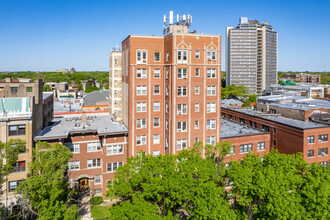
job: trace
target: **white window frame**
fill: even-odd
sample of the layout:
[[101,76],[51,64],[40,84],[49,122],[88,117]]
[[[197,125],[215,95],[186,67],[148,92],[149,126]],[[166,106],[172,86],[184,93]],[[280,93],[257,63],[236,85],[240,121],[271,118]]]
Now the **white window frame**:
[[216,112],[216,103],[207,103],[207,113],[212,113]]
[[216,77],[216,69],[212,68],[213,69],[207,69],[207,78],[210,79],[215,79]]
[[251,150],[252,152],[252,144],[242,144],[244,145],[240,145],[240,154],[249,153]]
[[185,139],[179,139],[181,140],[177,140],[177,150],[179,151],[187,148],[187,140]]
[[[154,111],[160,111],[160,102],[159,101],[155,101],[153,106],[155,107],[153,109]],[[157,110],[157,106],[158,106],[158,110]]]
[[102,175],[95,175],[94,178],[94,184],[97,185],[102,183]]
[[264,151],[265,149],[265,142],[258,142],[257,145],[257,151]]
[[[99,158],[95,159],[91,159],[87,160],[87,167],[88,169],[97,168],[101,167],[102,162],[103,161]],[[95,162],[96,165],[94,167],[94,160]]]
[[147,95],[147,86],[145,85],[139,85],[137,86],[136,95],[139,96]]
[[187,104],[177,104],[177,115],[180,115],[187,114]]
[[199,129],[199,121],[197,120],[196,119],[194,125],[195,123],[195,129]]
[[177,89],[177,96],[180,97],[186,97],[187,95],[187,86],[178,86]]
[[[124,162],[114,162],[112,163],[107,163],[106,168],[107,173],[111,173],[116,171],[120,166],[124,165]],[[109,172],[109,168],[110,166],[110,170]]]
[[199,86],[195,86],[195,94],[198,95],[200,94],[200,87]]
[[153,144],[160,144],[160,134],[154,134],[153,137]]
[[[160,127],[160,118],[154,118],[153,121],[153,127],[156,128]],[[156,125],[155,127],[155,120],[158,119],[158,126]]]
[[136,128],[138,129],[142,129],[147,128],[147,119],[145,118],[141,119],[137,119],[136,124]]
[[216,94],[216,86],[207,86],[207,96],[215,96]]
[[[146,145],[146,139],[147,141],[146,135],[137,135],[136,138],[136,145],[139,146]],[[141,143],[138,143],[139,142]]]
[[207,119],[206,126],[207,130],[212,130],[216,129],[216,119],[209,119],[208,121]]
[[180,121],[182,122],[177,122],[177,132],[187,132],[187,122],[185,121]]
[[[160,85],[154,85],[154,95],[160,95]],[[158,86],[158,93],[157,91],[156,87],[157,88]]]
[[216,60],[216,50],[208,50],[207,53],[207,60],[213,60],[211,61]]
[[199,103],[195,103],[195,112],[199,112]]
[[[161,54],[162,53],[158,52],[154,52],[154,62],[160,62],[161,60]],[[158,60],[156,60],[156,54],[158,53],[159,55]]]
[[187,79],[188,70],[185,68],[178,68],[177,73],[177,78],[180,79]]
[[79,170],[80,168],[80,161],[69,161],[68,164],[68,169],[71,170]]
[[200,58],[200,51],[198,50],[196,50],[195,54],[195,58],[199,60]]
[[200,68],[196,68],[195,71],[195,77],[200,77]]
[[187,63],[188,61],[188,50],[186,49],[179,49],[177,52],[177,62],[180,63]]
[[136,74],[137,79],[143,79],[147,78],[147,69],[137,69],[137,76]]
[[106,154],[109,155],[119,155],[124,153],[124,144],[111,144],[113,145],[108,145],[106,146],[107,148]]
[[146,112],[147,110],[147,103],[145,102],[137,102],[136,112]]
[[[136,63],[139,64],[147,64],[148,58],[148,51],[146,50],[137,50],[136,55]],[[140,52],[140,60],[138,59],[139,57],[138,53],[139,54]]]
[[215,136],[208,136],[206,139],[206,144],[213,145],[217,144],[215,142]]
[[80,153],[80,144],[78,143],[74,143],[70,142],[72,143],[65,143],[64,145],[69,148],[72,153],[75,154]]
[[160,69],[154,69],[154,78],[160,78]]
[[93,152],[100,151],[101,149],[101,142],[99,141],[94,141],[92,142],[88,142],[87,145],[87,152]]

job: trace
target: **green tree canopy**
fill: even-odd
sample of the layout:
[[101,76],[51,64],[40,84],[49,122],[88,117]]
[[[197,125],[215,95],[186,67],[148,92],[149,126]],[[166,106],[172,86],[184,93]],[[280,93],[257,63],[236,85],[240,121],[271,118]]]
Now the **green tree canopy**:
[[245,97],[248,93],[248,92],[247,88],[242,85],[237,86],[232,84],[233,85],[231,85],[224,87],[221,88],[221,97],[222,99],[233,98],[240,98]]
[[51,86],[49,85],[44,85],[43,87],[43,91],[51,91]]
[[69,206],[68,203],[72,194],[68,187],[69,185],[68,178],[66,174],[68,161],[73,155],[68,148],[60,144],[51,145],[46,142],[38,142],[33,153],[33,160],[29,165],[29,177],[20,184],[15,192],[21,195],[23,205],[29,209],[29,218],[33,218],[38,217],[38,219],[77,219],[77,206],[73,205]]
[[[19,153],[21,152],[25,152],[26,148],[25,147],[25,142],[19,139],[12,139],[5,143],[1,142],[0,143],[0,186],[6,182],[7,181],[7,177],[14,169],[14,165],[18,158]],[[1,186],[0,191],[0,198],[3,192]],[[1,203],[0,206],[0,216],[2,211],[1,208]]]
[[[114,206],[110,210],[113,219],[145,219],[176,218],[219,219],[234,219],[236,215],[230,207],[223,185],[223,179],[220,170],[223,169],[218,163],[214,163],[215,153],[210,154],[207,159],[202,159],[200,148],[197,147],[192,150],[184,150],[177,155],[168,154],[164,156],[147,156],[143,153],[137,157],[129,158],[127,164],[119,168],[116,173],[115,177],[107,192],[107,196],[111,198],[119,198],[120,203]],[[221,154],[224,151],[220,150],[217,154]]]
[[315,164],[311,165],[304,161],[302,154],[291,155],[280,154],[274,151],[261,158],[254,154],[249,154],[241,161],[235,161],[231,163],[227,170],[228,181],[232,183],[232,188],[231,192],[234,198],[234,208],[239,218],[244,219],[330,219],[329,205],[330,187],[330,176],[329,167],[319,166]]
[[91,92],[100,90],[100,89],[94,86],[89,86],[85,89],[85,93],[90,93]]

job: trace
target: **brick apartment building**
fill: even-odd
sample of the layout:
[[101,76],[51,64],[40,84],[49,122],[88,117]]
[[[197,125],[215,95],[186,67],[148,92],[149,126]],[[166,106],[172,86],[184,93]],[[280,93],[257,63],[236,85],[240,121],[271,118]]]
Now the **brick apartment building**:
[[328,153],[330,145],[328,139],[330,132],[330,126],[325,124],[310,122],[306,122],[299,120],[292,119],[284,117],[279,114],[268,114],[264,112],[257,111],[250,109],[225,106],[222,106],[222,117],[235,121],[247,126],[261,129],[270,133],[270,145],[281,153],[290,154],[300,152],[302,152],[305,160],[309,163],[317,162],[323,164],[328,164],[330,157]]
[[57,117],[53,120],[54,124],[39,131],[34,138],[34,142],[42,141],[46,141],[51,144],[60,143],[68,147],[74,155],[68,165],[69,170],[68,173],[70,180],[71,187],[75,187],[79,190],[89,190],[95,195],[102,195],[106,193],[107,182],[111,181],[114,177],[114,173],[117,168],[125,163],[128,156],[127,139],[127,135],[128,131],[126,126],[118,122],[113,122],[113,117],[108,115],[106,116],[87,116],[84,114],[76,117]]
[[49,124],[53,117],[53,93],[43,93],[42,89],[43,85],[43,80],[38,80],[32,83],[30,79],[23,79],[13,80],[9,77],[0,82],[0,124],[1,142],[9,142],[10,140],[19,139],[25,141],[25,151],[19,153],[18,160],[15,164],[15,170],[7,178],[8,180],[2,187],[4,193],[1,197],[1,203],[5,205],[5,207],[11,207],[16,200],[16,198],[13,191],[17,188],[21,180],[26,179],[28,172],[28,163],[32,161],[33,138],[36,132]]
[[220,141],[220,119],[221,39],[221,35],[206,35],[188,31],[188,27],[191,21],[190,17],[183,16],[173,23],[173,13],[170,11],[170,18],[165,22],[164,36],[145,36],[129,35],[122,43],[122,119],[129,129],[128,143],[129,147],[129,155],[135,156],[137,152],[144,151],[149,154],[157,155],[169,152],[175,154],[179,151],[199,141],[209,144],[213,144]]
[[321,74],[313,74],[305,73],[301,73],[299,74],[283,74],[282,79],[287,80],[292,80],[296,82],[309,83],[321,83]]

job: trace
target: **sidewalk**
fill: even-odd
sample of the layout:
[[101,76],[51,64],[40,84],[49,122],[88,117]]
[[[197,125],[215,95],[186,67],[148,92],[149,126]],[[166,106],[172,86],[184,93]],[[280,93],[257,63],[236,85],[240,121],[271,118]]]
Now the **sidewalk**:
[[78,205],[78,216],[81,217],[82,220],[90,220],[91,218],[91,211],[90,200],[90,196],[88,195],[84,195],[86,196],[82,197],[81,201]]

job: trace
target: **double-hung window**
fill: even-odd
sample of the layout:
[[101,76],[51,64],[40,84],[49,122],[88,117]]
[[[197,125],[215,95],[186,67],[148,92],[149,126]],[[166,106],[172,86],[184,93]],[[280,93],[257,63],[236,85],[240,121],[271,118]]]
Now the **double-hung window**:
[[179,67],[178,72],[177,78],[180,79],[187,79],[187,69],[180,68]]
[[154,85],[154,95],[159,95],[160,93],[160,85]]
[[80,161],[70,161],[69,163],[68,161],[68,166],[69,170],[79,170],[80,168]]
[[65,146],[69,148],[72,153],[79,153],[80,151],[80,144],[78,143],[66,143]]
[[318,156],[327,156],[328,154],[328,148],[319,148],[318,151]]
[[123,162],[116,162],[112,163],[107,163],[107,172],[114,172],[118,169],[117,168],[123,165]]
[[318,142],[327,142],[328,140],[328,135],[326,134],[322,134],[324,135],[319,135],[318,138]]
[[137,95],[146,95],[147,93],[147,89],[145,85],[139,85],[141,86],[137,86]]
[[185,122],[178,122],[177,125],[177,132],[186,132],[187,130],[187,122],[183,121]]
[[211,120],[207,120],[207,128],[208,130],[212,130],[216,128],[216,120],[214,119],[209,119]]
[[137,112],[146,112],[147,108],[147,106],[146,102],[137,102]]
[[195,53],[195,57],[196,59],[200,59],[200,51],[196,51]]
[[137,69],[137,78],[142,79],[143,78],[147,78],[147,70],[145,69]]
[[178,104],[177,107],[177,114],[179,115],[183,114],[187,114],[187,104]]
[[137,136],[136,137],[136,145],[146,145],[146,135],[139,135]]
[[187,61],[188,51],[185,49],[179,49],[177,55],[178,53],[177,60],[178,58],[178,63],[187,63]]
[[199,86],[195,86],[195,93],[196,95],[200,94],[200,87]]
[[265,150],[265,142],[260,142],[258,143],[257,144],[257,150],[260,151],[261,151]]
[[123,144],[115,144],[111,145],[107,145],[107,155],[112,155],[123,154]]
[[210,60],[216,60],[216,51],[214,50],[209,50],[211,51],[207,51],[207,59]]
[[154,111],[160,111],[160,102],[156,101],[155,103],[154,101]]
[[137,50],[136,63],[139,64],[146,64],[147,62],[147,51],[145,50]]
[[154,62],[160,62],[160,52],[155,52],[154,55]]
[[100,141],[96,142],[91,142],[87,143],[87,152],[90,152],[97,151],[101,150],[101,145]]
[[215,145],[215,136],[208,136],[206,139],[206,144],[213,145]]
[[90,159],[92,160],[87,160],[87,167],[90,168],[94,168],[101,167],[101,159]]
[[308,141],[309,145],[310,143],[314,143],[314,136],[308,136]]
[[160,69],[154,69],[154,78],[160,78]]
[[9,136],[25,135],[26,126],[24,125],[9,125]]
[[187,96],[187,86],[178,86],[177,93],[178,96]]
[[216,69],[207,69],[207,78],[216,78]]
[[187,140],[185,139],[180,139],[182,140],[177,140],[177,150],[180,150],[188,148],[187,147]]
[[101,184],[101,175],[95,175],[94,179],[94,183],[97,184]]
[[252,144],[243,144],[245,145],[240,145],[240,153],[247,153],[251,151],[252,149]]
[[216,112],[216,103],[207,103],[207,113],[209,113]]
[[216,95],[216,86],[207,86],[207,94],[208,96],[212,96]]
[[146,127],[146,123],[147,119],[143,118],[145,119],[137,119],[137,129],[147,128]]
[[199,103],[195,103],[195,112],[199,112]]
[[158,134],[154,134],[153,137],[153,144],[159,144],[160,142],[160,135]]
[[160,125],[160,118],[154,118],[153,123],[154,123],[153,126],[155,127],[159,127]]

